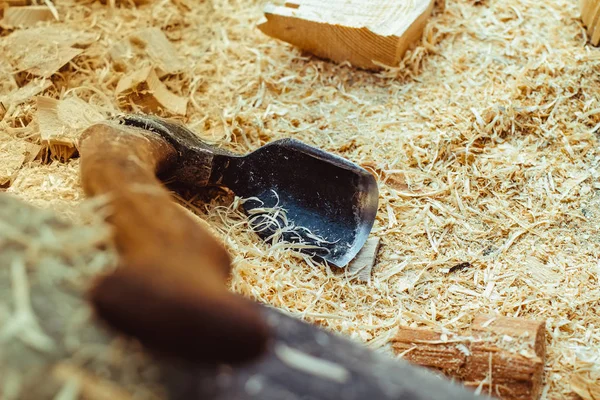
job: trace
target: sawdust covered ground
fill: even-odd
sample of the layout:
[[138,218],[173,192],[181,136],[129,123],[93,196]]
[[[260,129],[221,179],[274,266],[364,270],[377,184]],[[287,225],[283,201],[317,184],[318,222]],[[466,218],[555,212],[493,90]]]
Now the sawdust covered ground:
[[[96,2],[59,2],[56,9],[62,21],[48,23],[52,27],[90,33],[95,38],[68,65],[48,78],[52,85],[41,94],[61,99],[78,96],[105,115],[130,108],[118,102],[114,92],[120,76],[152,60],[144,58],[119,69],[108,55],[109,48],[139,28],[154,26],[163,30],[187,64],[184,72],[162,78],[171,90],[189,99],[186,116],[180,118],[206,139],[240,151],[248,151],[274,139],[291,136],[339,154],[372,169],[380,178],[380,207],[373,233],[384,240],[372,281],[367,285],[279,248],[268,247],[247,230],[247,219],[223,198],[207,205],[195,201],[193,207],[216,229],[232,251],[236,265],[232,286],[235,290],[381,348],[399,324],[458,331],[467,327],[478,312],[548,320],[548,347],[546,399],[571,398],[570,378],[575,370],[587,378],[600,370],[600,267],[598,225],[600,219],[598,130],[600,126],[600,51],[587,46],[574,2],[448,0],[444,11],[437,9],[421,44],[408,54],[399,69],[375,74],[318,60],[262,35],[255,27],[261,15],[262,2],[222,0],[200,2],[172,0],[139,7],[119,6],[114,9]],[[30,161],[25,147],[40,140],[34,99],[8,106],[0,126],[0,149],[17,149],[14,158],[2,156],[6,191],[76,218],[74,207],[84,199],[78,184],[78,161]],[[14,77],[16,61],[9,40],[12,30],[4,30],[1,44],[4,63],[2,74]],[[17,80],[0,88],[7,97],[32,78],[17,73]],[[471,266],[451,274],[448,269],[466,261]]]

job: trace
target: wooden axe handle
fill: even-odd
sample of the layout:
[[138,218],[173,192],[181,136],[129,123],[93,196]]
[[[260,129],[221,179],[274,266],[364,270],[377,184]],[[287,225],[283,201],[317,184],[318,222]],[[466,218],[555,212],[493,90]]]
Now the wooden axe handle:
[[106,122],[89,127],[83,134],[80,143],[81,177],[84,190],[88,196],[108,195],[111,213],[107,220],[113,225],[115,240],[120,256],[120,265],[115,271],[100,278],[91,289],[91,301],[98,315],[113,327],[128,335],[135,337],[151,349],[193,361],[226,362],[240,362],[256,357],[264,351],[269,337],[269,330],[255,303],[227,291],[226,283],[231,267],[229,256],[225,249],[215,238],[174,203],[155,174],[168,170],[178,156],[173,147],[157,135],[143,129]]

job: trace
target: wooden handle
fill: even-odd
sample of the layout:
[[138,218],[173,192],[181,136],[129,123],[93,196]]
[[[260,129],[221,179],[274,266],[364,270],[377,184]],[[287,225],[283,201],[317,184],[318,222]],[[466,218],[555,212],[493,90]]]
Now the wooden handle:
[[143,129],[102,122],[89,128],[83,133],[80,144],[82,186],[88,196],[109,195],[111,210],[108,220],[114,227],[114,234],[120,257],[120,265],[114,272],[100,278],[91,290],[91,301],[98,315],[113,327],[140,340],[143,344],[157,351],[179,356],[191,361],[239,362],[258,356],[265,348],[269,336],[268,329],[255,304],[228,291],[225,285],[231,267],[228,253],[216,239],[174,203],[156,176],[174,164],[177,154],[173,147],[157,135]]

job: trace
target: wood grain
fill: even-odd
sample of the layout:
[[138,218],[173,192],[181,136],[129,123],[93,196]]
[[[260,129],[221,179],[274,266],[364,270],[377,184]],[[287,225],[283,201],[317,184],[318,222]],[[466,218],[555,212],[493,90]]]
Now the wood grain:
[[462,381],[465,386],[475,389],[481,387],[484,392],[503,400],[537,400],[541,394],[545,361],[545,322],[505,317],[477,316],[473,322],[469,336],[451,336],[425,329],[401,328],[391,343],[396,353],[412,363],[440,371],[447,376]]
[[340,62],[348,61],[355,66],[367,69],[379,69],[381,64],[394,67],[398,65],[403,55],[421,36],[434,4],[434,0],[406,0],[400,1],[378,0],[336,0],[330,1],[300,0],[289,1],[283,6],[267,5],[264,11],[266,20],[258,26],[261,31],[268,35],[295,45],[320,57]]

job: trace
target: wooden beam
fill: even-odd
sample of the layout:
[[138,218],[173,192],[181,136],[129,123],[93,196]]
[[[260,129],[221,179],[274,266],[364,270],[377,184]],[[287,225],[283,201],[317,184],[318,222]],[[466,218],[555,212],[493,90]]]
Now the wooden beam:
[[264,11],[266,20],[258,26],[261,31],[268,35],[295,45],[320,57],[339,62],[347,61],[358,67],[368,69],[380,69],[382,65],[394,67],[398,65],[405,52],[420,38],[434,5],[434,0],[416,0],[409,2],[402,2],[386,0],[352,0],[340,1],[297,0],[288,2],[283,6],[278,6],[268,3]]
[[422,329],[400,328],[398,334],[392,341],[392,346],[397,353],[410,362],[440,371],[447,376],[462,381],[465,386],[473,388],[483,388],[483,391],[502,400],[535,400],[541,396],[543,373],[545,362],[545,321],[533,321],[517,318],[479,316],[474,319],[469,335],[449,335]]

